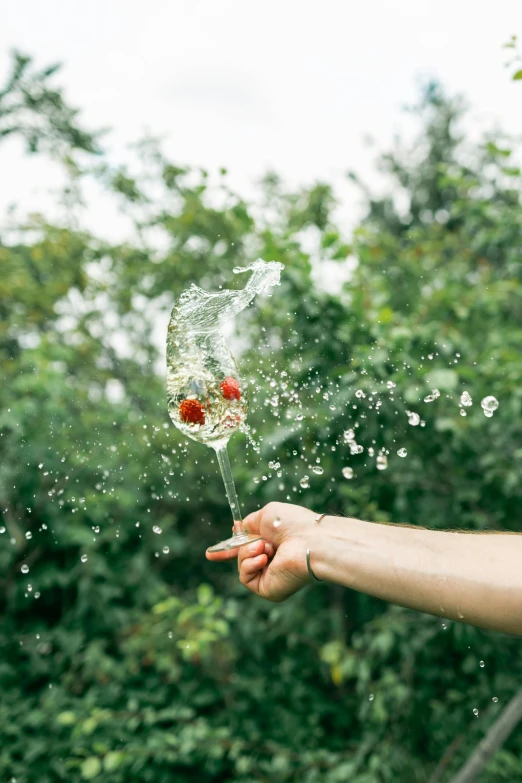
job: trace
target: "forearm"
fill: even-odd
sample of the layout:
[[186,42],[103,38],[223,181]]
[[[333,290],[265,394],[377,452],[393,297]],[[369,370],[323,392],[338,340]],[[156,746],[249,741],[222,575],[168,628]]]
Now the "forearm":
[[314,572],[319,579],[328,580],[397,604],[453,620],[460,620],[482,627],[522,635],[522,536],[514,534],[471,535],[460,533],[369,523],[358,520],[327,517],[314,530],[310,545]]

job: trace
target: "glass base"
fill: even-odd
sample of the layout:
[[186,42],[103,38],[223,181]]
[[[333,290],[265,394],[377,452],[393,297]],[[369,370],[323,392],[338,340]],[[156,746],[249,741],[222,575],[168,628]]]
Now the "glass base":
[[207,551],[212,552],[217,552],[228,551],[244,545],[262,539],[261,535],[245,532],[240,532],[227,539],[220,542],[208,548]]

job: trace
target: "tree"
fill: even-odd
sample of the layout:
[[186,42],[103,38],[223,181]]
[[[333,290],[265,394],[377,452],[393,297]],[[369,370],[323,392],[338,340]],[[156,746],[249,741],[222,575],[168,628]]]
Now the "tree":
[[[301,592],[284,605],[264,605],[242,589],[233,570],[206,563],[202,553],[230,524],[225,497],[211,452],[184,440],[168,421],[158,332],[179,292],[193,279],[210,288],[233,281],[232,267],[258,255],[285,263],[282,287],[237,321],[237,352],[252,390],[250,420],[255,449],[239,436],[231,442],[231,457],[242,502],[248,510],[276,498],[365,518],[468,529],[517,529],[521,495],[521,320],[520,180],[505,140],[489,139],[475,149],[460,151],[456,103],[432,87],[419,108],[423,132],[409,155],[399,149],[385,156],[391,195],[384,200],[369,196],[368,216],[349,238],[334,221],[335,195],[325,182],[290,193],[274,174],[266,177],[255,205],[230,192],[225,175],[214,187],[205,172],[175,166],[150,142],[142,147],[142,168],[102,169],[102,181],[136,223],[138,240],[114,245],[77,229],[34,220],[0,239],[1,283],[0,360],[5,381],[0,388],[0,573],[4,577],[0,631],[0,773],[26,783],[99,779],[109,783],[187,781],[354,781],[426,781],[455,737],[463,736],[446,769],[449,776],[459,767],[520,685],[519,641],[404,610],[326,584]],[[520,738],[513,735],[487,765],[487,781],[498,783],[522,776]],[[358,262],[350,281],[334,296],[312,283],[312,269],[330,259],[342,264],[355,256]],[[493,418],[483,417],[479,401],[493,393],[501,403]],[[474,406],[459,409],[461,391],[470,392]],[[426,404],[422,399],[435,387],[441,396]],[[349,428],[363,451],[350,448]],[[354,479],[343,478],[343,466],[353,467]],[[412,426],[410,411],[424,421]]]

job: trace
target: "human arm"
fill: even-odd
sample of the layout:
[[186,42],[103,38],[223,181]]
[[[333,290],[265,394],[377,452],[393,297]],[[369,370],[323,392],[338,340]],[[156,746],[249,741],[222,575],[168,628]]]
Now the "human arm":
[[265,539],[229,553],[206,554],[209,559],[222,560],[237,556],[241,581],[252,591],[270,600],[281,601],[312,580],[306,566],[306,549],[310,549],[313,572],[318,579],[336,583],[400,605],[442,617],[522,636],[522,534],[471,534],[365,522],[357,519],[327,516],[317,525],[313,511],[289,504],[271,503],[245,519],[245,523],[254,532],[259,532]]

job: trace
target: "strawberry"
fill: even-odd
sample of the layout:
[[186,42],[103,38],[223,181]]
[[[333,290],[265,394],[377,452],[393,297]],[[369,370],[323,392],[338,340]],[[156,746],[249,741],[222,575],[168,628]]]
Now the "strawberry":
[[239,383],[235,378],[231,377],[227,377],[221,382],[220,387],[224,398],[228,400],[239,400],[241,397],[241,391]]
[[205,410],[203,404],[197,400],[191,399],[185,399],[180,403],[179,410],[179,416],[182,422],[186,423],[203,425],[205,422]]

